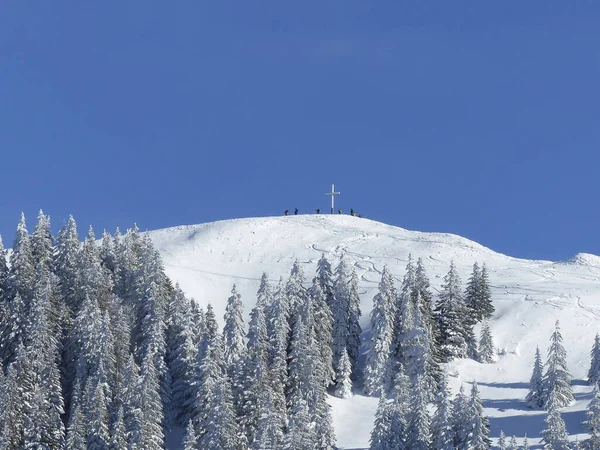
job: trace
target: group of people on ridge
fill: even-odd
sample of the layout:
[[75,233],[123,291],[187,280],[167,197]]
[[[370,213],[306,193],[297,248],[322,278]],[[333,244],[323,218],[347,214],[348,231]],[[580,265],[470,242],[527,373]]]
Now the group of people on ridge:
[[[350,215],[356,217],[363,217],[351,208],[350,211]],[[284,212],[284,216],[288,216],[290,212],[287,208]],[[298,208],[295,208],[294,213],[294,215],[298,215],[299,211]],[[317,209],[316,210],[316,214],[320,214],[321,213],[321,209],[319,208]],[[338,214],[343,214],[343,213],[342,209],[338,209]]]

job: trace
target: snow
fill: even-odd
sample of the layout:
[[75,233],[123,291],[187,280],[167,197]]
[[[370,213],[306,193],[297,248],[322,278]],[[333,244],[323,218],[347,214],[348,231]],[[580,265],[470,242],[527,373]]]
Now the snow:
[[[167,274],[203,307],[211,302],[221,323],[232,284],[237,284],[247,315],[254,304],[262,273],[266,272],[273,284],[282,276],[287,277],[295,259],[300,261],[308,282],[315,273],[317,262],[323,252],[334,266],[342,255],[358,271],[364,338],[368,335],[369,314],[383,267],[386,263],[399,286],[409,256],[423,259],[433,290],[438,291],[452,259],[465,283],[475,262],[487,264],[496,313],[489,325],[499,352],[498,363],[482,364],[469,360],[456,361],[448,365],[453,391],[457,391],[461,383],[478,382],[486,415],[490,417],[492,436],[498,438],[501,428],[507,436],[517,435],[520,444],[526,432],[530,444],[538,444],[544,427],[545,411],[529,410],[524,403],[533,364],[535,348],[539,344],[544,362],[555,320],[559,319],[573,382],[576,402],[561,411],[572,439],[578,434],[580,440],[585,438],[581,423],[592,392],[585,379],[590,362],[589,354],[600,325],[600,256],[579,254],[564,262],[523,260],[497,253],[477,243],[452,234],[411,231],[366,219],[342,215],[301,215],[297,216],[239,219],[159,230],[149,233],[163,258]],[[351,399],[330,398],[339,447],[347,449],[367,448],[378,399],[365,397],[357,391]]]

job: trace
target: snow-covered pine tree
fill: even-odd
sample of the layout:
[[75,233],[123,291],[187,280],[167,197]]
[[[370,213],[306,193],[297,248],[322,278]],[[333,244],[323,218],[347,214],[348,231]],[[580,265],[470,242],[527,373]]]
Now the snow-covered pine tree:
[[495,311],[492,300],[491,290],[490,288],[488,270],[486,264],[484,263],[481,269],[479,281],[479,294],[478,298],[477,309],[479,313],[480,320],[488,320],[492,318]]
[[422,259],[418,257],[415,273],[414,291],[412,295],[419,307],[423,319],[427,325],[427,332],[430,337],[429,341],[430,347],[430,353],[432,357],[432,365],[430,368],[431,376],[435,379],[437,384],[439,385],[443,376],[443,370],[440,365],[441,360],[440,351],[438,346],[439,338],[439,332],[433,308],[433,296],[431,292],[429,280],[426,274],[425,268]]
[[101,373],[102,369],[100,367],[100,373],[95,375],[87,384],[83,402],[85,406],[82,410],[87,431],[87,449],[92,450],[108,450],[110,441],[109,430],[109,425],[108,400],[105,396],[102,384],[102,378],[106,378]]
[[589,384],[593,385],[597,384],[600,380],[600,334],[596,333],[593,346],[591,352],[591,361],[590,368],[588,372],[588,380]]
[[193,379],[195,359],[197,350],[194,346],[194,333],[192,329],[192,319],[191,304],[177,284],[172,292],[168,313],[166,336],[166,363],[170,372],[171,386],[171,411],[174,422],[182,428],[189,420],[191,415],[191,409],[185,401],[193,396]]
[[570,450],[568,435],[565,424],[560,414],[559,408],[556,396],[556,391],[554,390],[550,392],[547,403],[548,413],[545,420],[546,428],[542,431],[544,447],[545,450]]
[[517,437],[513,435],[511,438],[509,443],[507,447],[507,450],[518,450],[519,448],[516,438]]
[[531,378],[529,392],[526,397],[525,400],[527,404],[530,408],[541,408],[544,404],[543,366],[539,347],[536,347],[536,351],[534,360],[534,364]]
[[123,421],[126,432],[128,446],[135,448],[141,448],[142,442],[142,422],[143,420],[138,389],[139,379],[139,369],[131,353],[128,362],[124,369],[123,378],[120,388],[120,397],[123,407]]
[[306,287],[305,288],[306,280],[300,262],[296,258],[290,272],[290,276],[285,286],[285,294],[287,297],[289,308],[290,327],[293,327],[294,312],[302,305],[303,305],[308,294]]
[[393,303],[392,313],[392,317],[394,321],[392,342],[390,351],[392,359],[391,364],[394,366],[399,363],[405,363],[405,355],[408,336],[410,335],[414,326],[413,322],[413,310],[416,306],[416,298],[412,298],[415,291],[415,272],[411,255],[409,255],[405,273],[397,298]]
[[287,381],[287,353],[289,342],[290,330],[288,320],[288,306],[287,297],[285,296],[283,279],[280,279],[279,283],[275,292],[272,305],[266,309],[267,328],[267,332],[269,344],[269,367],[271,374],[271,389],[273,393],[273,407],[277,412],[283,423],[286,423],[286,413],[285,388]]
[[31,239],[26,227],[25,217],[22,212],[17,229],[10,259],[10,265],[8,279],[8,286],[12,299],[18,294],[22,297],[27,312],[31,301],[33,297],[35,280],[35,268],[32,248]]
[[332,339],[332,325],[333,321],[331,311],[327,302],[327,295],[322,289],[316,276],[309,291],[312,303],[312,322],[319,325],[314,327],[314,335],[319,355],[319,377],[325,387],[331,385],[334,381],[335,372],[333,368]]
[[[136,318],[132,331],[136,351],[135,356],[142,366],[148,355],[152,355],[154,367],[159,380],[161,403],[168,406],[171,402],[170,398],[171,378],[165,362],[166,350],[166,308],[168,293],[165,289],[160,274],[145,265],[154,265],[153,256],[143,252],[141,260],[145,263],[141,266],[141,271],[147,271],[152,273],[140,276],[141,281],[139,290],[140,295],[136,313]],[[166,410],[167,414],[171,411]]]
[[456,449],[464,449],[467,441],[469,432],[470,432],[469,425],[472,419],[470,416],[468,409],[468,403],[469,399],[465,396],[464,387],[461,383],[459,391],[452,402],[452,424],[454,445]]
[[[431,428],[431,421],[428,411],[428,398],[430,394],[429,388],[424,384],[421,376],[417,376],[412,389],[410,397],[410,405],[407,428],[407,448],[418,450],[429,450],[431,447],[431,438],[430,434]],[[419,308],[416,308],[417,313],[420,315]]]
[[65,448],[72,449],[83,449],[87,447],[87,439],[86,424],[85,424],[82,412],[82,406],[77,402],[73,402],[73,406],[71,410],[71,414],[67,428],[66,441]]
[[191,418],[188,423],[184,437],[183,444],[183,450],[197,450],[198,446],[197,438],[196,437],[194,427]]
[[600,450],[600,390],[598,384],[595,384],[592,396],[592,399],[588,406],[586,414],[586,420],[584,423],[585,427],[590,435],[589,439],[585,442],[587,450]]
[[432,448],[439,450],[454,450],[454,435],[452,427],[452,420],[453,414],[446,372],[442,372],[442,376],[439,385],[439,391],[435,399],[435,410],[431,422],[431,436]]
[[555,329],[551,336],[551,344],[548,351],[548,358],[545,365],[546,369],[543,380],[543,405],[547,407],[550,397],[554,396],[555,407],[560,408],[568,405],[574,401],[570,378],[566,363],[566,351],[562,343],[562,336],[560,332],[559,321],[557,320],[555,324]]
[[233,401],[236,414],[241,415],[244,401],[243,396],[244,387],[243,384],[243,368],[246,355],[246,346],[244,341],[245,335],[243,316],[243,305],[241,300],[241,296],[237,291],[235,284],[234,284],[231,291],[231,295],[228,299],[224,316],[223,339],[223,350],[224,362],[226,369],[232,388]]
[[356,381],[359,377],[358,364],[358,360],[360,353],[362,329],[360,323],[361,316],[360,301],[358,287],[358,276],[355,270],[352,270],[350,277],[348,291],[349,296],[348,299],[349,310],[348,325],[348,342],[347,349],[352,369],[352,379]]
[[84,242],[78,259],[79,263],[79,276],[77,284],[78,294],[81,300],[87,295],[95,299],[102,310],[106,309],[113,289],[112,282],[107,272],[102,269],[100,255],[93,229],[90,227],[88,234]]
[[467,423],[464,424],[467,432],[466,438],[463,442],[463,446],[458,449],[471,450],[485,450],[489,449],[491,445],[491,441],[489,437],[490,429],[489,419],[483,415],[483,409],[476,381],[472,385],[471,394],[467,404]]
[[498,446],[498,450],[506,450],[507,445],[506,444],[506,438],[505,434],[503,430],[501,430],[500,433],[497,446]]
[[105,230],[103,232],[100,249],[99,249],[101,264],[104,270],[108,273],[112,283],[114,285],[116,281],[117,267],[116,263],[115,244],[114,238]]
[[56,246],[54,256],[54,272],[59,278],[62,297],[72,312],[78,311],[81,299],[78,295],[77,289],[79,266],[79,252],[81,245],[78,235],[76,223],[74,217],[70,216],[67,222],[60,230],[56,240]]
[[52,260],[53,256],[53,239],[50,228],[50,217],[45,215],[41,209],[38,216],[38,222],[34,231],[31,237],[32,254],[34,266],[37,275],[41,274],[45,277],[49,276],[53,268],[53,264]]
[[340,398],[345,399],[352,397],[351,366],[347,351],[345,351],[342,355],[340,362],[340,367],[338,373],[338,377],[336,381],[336,386],[335,395]]
[[332,335],[333,366],[336,373],[336,379],[340,366],[340,361],[344,351],[347,351],[349,332],[349,270],[345,259],[342,257],[336,269],[333,290],[333,296],[331,310],[333,320]]
[[292,330],[288,360],[288,374],[286,388],[286,401],[289,409],[292,409],[297,402],[295,398],[300,397],[306,400],[305,395],[307,391],[310,375],[312,369],[310,366],[314,363],[310,360],[309,355],[314,349],[309,349],[310,329],[306,324],[308,320],[304,314],[305,308],[299,308],[294,316],[298,316],[294,321],[294,326]]
[[261,393],[270,389],[269,382],[271,378],[268,368],[269,349],[266,322],[264,308],[265,297],[271,297],[267,281],[264,276],[259,289],[257,303],[250,313],[250,320],[247,341],[247,350],[243,370],[243,395],[241,408],[239,412],[240,418],[239,422],[243,429],[250,444],[254,442],[257,432],[258,424],[261,414]]
[[[439,385],[433,375],[438,368],[437,364],[434,360],[432,355],[430,342],[431,338],[428,327],[421,314],[421,309],[415,306],[411,310],[413,316],[410,322],[412,329],[406,331],[404,357],[406,368],[406,373],[414,385],[419,377],[420,379],[420,386],[426,393],[426,401],[432,401]],[[421,295],[417,293],[417,303]]]
[[7,252],[3,244],[2,238],[0,235],[0,304],[7,304],[8,300],[8,287],[7,285],[9,269],[8,270]]
[[389,450],[388,442],[388,438],[390,431],[391,422],[389,413],[390,409],[385,393],[382,391],[380,395],[379,401],[375,416],[374,426],[370,435],[370,450]]
[[287,433],[284,440],[283,450],[312,450],[316,448],[316,437],[314,429],[314,425],[311,421],[307,403],[301,396],[297,396],[292,406],[290,413],[290,419],[288,425]]
[[464,300],[470,316],[472,317],[474,322],[480,322],[482,319],[479,309],[480,281],[481,277],[481,271],[477,262],[475,262],[469,279],[466,286],[464,296]]
[[161,401],[159,376],[154,363],[156,359],[152,353],[148,353],[142,364],[139,378],[138,387],[139,404],[141,413],[141,433],[142,439],[140,448],[148,450],[160,450],[164,448],[164,437],[163,424],[164,420],[162,403]]
[[8,315],[3,322],[1,332],[2,348],[1,346],[2,364],[6,367],[15,359],[17,349],[23,342],[26,332],[28,321],[28,316],[25,305],[18,291],[13,298],[8,303],[8,309],[4,312]]
[[478,349],[478,358],[479,362],[484,363],[493,363],[495,360],[495,349],[491,332],[489,325],[485,320],[482,326],[479,344]]
[[391,386],[385,386],[386,373],[390,370],[386,367],[390,359],[390,350],[394,333],[394,312],[397,295],[390,271],[386,265],[383,269],[380,284],[379,282],[378,292],[373,299],[373,308],[370,314],[371,321],[369,349],[368,350],[364,372],[364,391],[366,395],[380,395],[382,390],[387,391]]
[[401,386],[405,381],[408,383],[408,378],[403,376],[403,372],[398,372],[400,382],[395,388],[394,397],[390,405],[389,414],[390,426],[387,441],[390,449],[409,450],[407,443],[407,433],[408,427],[406,413],[409,409],[409,393]]
[[435,329],[436,323],[433,310],[433,296],[431,292],[429,279],[428,279],[422,258],[418,258],[415,271],[415,277],[413,298],[417,298],[417,293],[420,297],[420,301],[419,303],[422,316],[427,319],[432,329]]
[[28,444],[46,445],[50,448],[61,448],[64,444],[65,431],[61,416],[65,411],[58,363],[59,359],[58,339],[53,328],[51,321],[52,306],[51,293],[52,287],[51,283],[40,280],[32,302],[32,318],[26,339],[26,351],[29,362],[27,370],[27,377],[32,383],[34,401],[25,404],[24,414],[29,418],[29,423],[35,433],[24,433],[34,440]]
[[448,273],[444,278],[444,282],[435,311],[438,325],[439,333],[441,355],[444,361],[449,361],[455,358],[465,358],[467,355],[468,347],[465,338],[467,325],[465,326],[464,320],[466,316],[464,301],[462,296],[460,278],[456,270],[454,263],[452,262]]
[[119,407],[116,412],[112,421],[110,429],[110,441],[109,446],[110,450],[122,450],[127,448],[127,436],[125,427],[124,422],[124,417],[123,408]]
[[231,295],[228,299],[226,307],[226,311],[224,317],[223,338],[224,342],[224,361],[228,372],[228,376],[233,380],[235,371],[239,366],[246,349],[244,341],[245,334],[243,316],[243,305],[241,300],[241,296],[237,291],[235,284],[234,284],[231,291]]
[[284,423],[279,416],[275,408],[270,390],[267,389],[262,392],[259,401],[259,409],[260,413],[258,423],[256,439],[251,443],[250,448],[253,450],[275,450],[281,448],[284,443]]
[[223,359],[223,341],[218,331],[216,335],[212,340],[208,335],[204,344],[202,344],[205,350],[197,352],[197,368],[194,382],[197,389],[194,399],[192,418],[196,431],[196,437],[200,440],[207,431],[211,406],[216,388],[218,384],[223,382],[226,377],[225,369],[222,363]]
[[[124,236],[120,237],[118,231],[115,235],[115,246],[117,273],[116,276],[115,291],[125,304],[134,307],[137,303],[139,299],[139,290],[141,282],[139,279],[141,261],[142,243],[137,225],[134,225],[133,229],[128,229]],[[144,281],[149,283],[148,279]]]
[[528,443],[528,439],[526,434],[525,434],[522,448],[520,449],[523,450],[529,450],[530,448]]
[[318,262],[316,272],[318,281],[321,288],[326,297],[326,302],[330,309],[330,311],[333,305],[334,291],[334,281],[333,277],[332,268],[324,253],[322,253],[321,257]]
[[236,421],[236,417],[233,402],[230,383],[225,376],[221,376],[221,379],[216,383],[214,391],[208,411],[208,416],[204,422],[202,434],[199,437],[199,448],[207,450],[219,450],[223,449],[240,450],[244,450],[248,448],[248,444],[244,435],[240,430]]

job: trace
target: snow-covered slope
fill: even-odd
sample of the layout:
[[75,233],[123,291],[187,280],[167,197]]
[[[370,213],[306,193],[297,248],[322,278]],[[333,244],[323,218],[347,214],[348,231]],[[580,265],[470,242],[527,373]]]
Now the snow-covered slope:
[[[463,382],[478,381],[486,410],[491,422],[493,436],[498,437],[501,428],[508,435],[529,435],[529,443],[536,443],[544,426],[545,413],[527,409],[522,401],[526,394],[536,345],[545,353],[555,321],[559,319],[568,354],[568,360],[577,400],[576,404],[562,411],[571,435],[583,434],[581,424],[591,391],[584,381],[589,364],[589,353],[600,324],[600,256],[579,254],[564,262],[534,261],[518,259],[497,253],[470,240],[451,234],[414,232],[365,219],[342,215],[302,215],[298,216],[241,219],[152,231],[151,237],[162,255],[168,275],[202,306],[212,303],[218,316],[222,317],[232,284],[236,284],[242,295],[247,313],[253,305],[260,277],[264,271],[275,284],[281,276],[287,276],[294,260],[298,259],[302,264],[308,280],[314,274],[317,262],[323,252],[334,265],[342,255],[355,267],[360,277],[360,291],[364,330],[368,328],[370,310],[383,267],[386,263],[398,280],[402,279],[409,254],[423,258],[434,292],[439,288],[452,259],[465,282],[474,262],[486,263],[489,269],[496,314],[490,325],[500,354],[497,364],[484,365],[468,360],[452,363],[449,368],[455,390]],[[342,448],[353,449],[367,448],[377,400],[357,395],[348,400],[331,399],[338,442]]]

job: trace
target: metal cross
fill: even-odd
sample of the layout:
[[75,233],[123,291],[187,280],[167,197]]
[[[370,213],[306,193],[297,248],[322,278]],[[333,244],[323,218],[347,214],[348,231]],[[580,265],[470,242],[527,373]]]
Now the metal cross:
[[334,184],[332,184],[332,188],[330,193],[326,193],[325,195],[327,195],[331,196],[331,214],[334,214],[335,209],[334,206],[334,199],[335,195],[339,195],[341,193],[339,192],[335,192],[334,185]]

